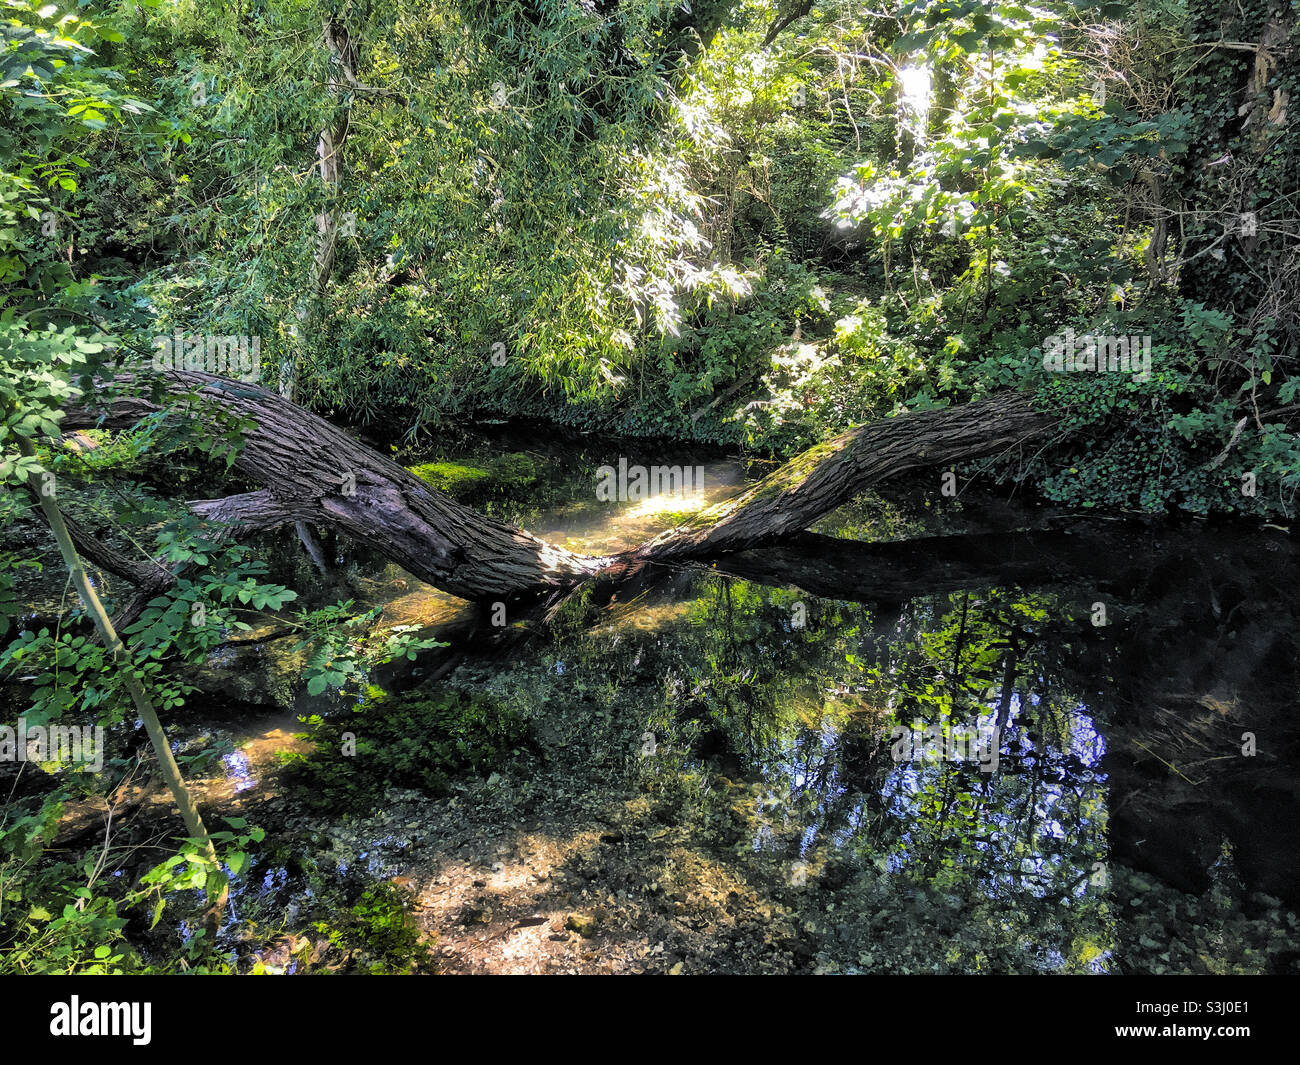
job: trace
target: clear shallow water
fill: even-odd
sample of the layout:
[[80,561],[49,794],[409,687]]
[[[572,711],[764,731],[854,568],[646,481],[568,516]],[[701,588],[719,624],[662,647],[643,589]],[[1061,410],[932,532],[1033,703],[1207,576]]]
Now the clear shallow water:
[[[759,552],[762,580],[695,566],[622,593],[606,608],[574,607],[546,634],[500,654],[474,634],[449,649],[464,658],[440,683],[499,699],[530,720],[530,744],[492,782],[464,781],[475,800],[451,811],[445,798],[404,809],[402,824],[363,825],[336,872],[450,876],[446,824],[505,853],[541,838],[566,856],[582,828],[617,824],[591,856],[555,859],[548,884],[572,877],[620,900],[605,919],[610,935],[673,927],[700,967],[731,971],[1291,972],[1300,953],[1294,910],[1300,905],[1300,730],[1297,726],[1300,560],[1292,539],[1278,533],[1100,522],[1056,514],[1046,538],[987,532],[1043,524],[1045,512],[990,500],[946,507],[939,497],[862,501],[821,524],[840,544],[818,541],[798,552]],[[590,501],[593,470],[618,455],[574,455],[518,517],[540,535],[595,554],[632,546],[672,522],[665,508],[632,503],[597,507]],[[378,560],[351,556],[360,606],[385,605],[383,624],[436,624],[466,616],[466,606]],[[746,476],[741,463],[706,459],[706,503],[729,494]],[[326,711],[296,690],[291,662],[262,657],[283,705]],[[858,548],[857,541],[984,533],[896,555]],[[228,787],[255,793],[266,775],[242,756],[227,756]],[[392,689],[419,682],[419,674],[383,678]],[[211,663],[216,671],[242,671],[239,660]]]

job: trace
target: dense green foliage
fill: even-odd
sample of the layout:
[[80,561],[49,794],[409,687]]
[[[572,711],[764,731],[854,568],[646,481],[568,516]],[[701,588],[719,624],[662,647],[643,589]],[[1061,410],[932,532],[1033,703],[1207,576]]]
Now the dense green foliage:
[[[1293,498],[1297,275],[1296,152],[1286,109],[1297,84],[1294,6],[1267,0],[1225,8],[1180,0],[1142,6],[909,1],[869,13],[829,2],[770,35],[784,9],[764,0],[684,12],[657,2],[395,6],[286,2],[231,9],[193,1],[83,8],[93,19],[12,5],[6,99],[9,136],[5,285],[19,330],[39,291],[46,305],[31,325],[94,320],[138,354],[172,331],[261,337],[264,380],[292,369],[305,402],[358,421],[385,420],[414,435],[465,413],[535,414],[579,427],[702,438],[786,454],[856,420],[1028,383],[1047,390],[1088,433],[1025,469],[1056,499],[1129,507],[1289,513]],[[1117,375],[1071,374],[1040,382],[1044,339],[1066,329],[1151,337],[1154,374],[1135,388]],[[315,165],[322,131],[330,131],[340,173],[326,182]],[[1253,46],[1267,35],[1268,60],[1259,86]],[[1256,473],[1257,494],[1239,492],[1242,471]]]
[[[1025,469],[1055,499],[1132,508],[1289,514],[1296,486],[1294,430],[1297,279],[1296,150],[1286,109],[1296,90],[1295,6],[1280,0],[1233,5],[1164,0],[1153,6],[908,1],[865,14],[847,3],[819,4],[772,35],[786,9],[764,0],[686,10],[655,2],[323,6],[298,0],[232,8],[193,1],[84,6],[78,17],[11,4],[6,112],[6,325],[51,355],[92,320],[137,354],[171,332],[260,337],[264,380],[292,371],[304,401],[359,422],[381,420],[413,435],[465,414],[533,414],[582,428],[705,439],[787,454],[853,421],[1023,384],[1045,389],[1084,434]],[[1151,337],[1154,374],[1135,388],[1125,375],[1041,373],[1044,339],[1064,329]],[[316,153],[330,131],[339,174],[322,181]],[[1244,471],[1255,472],[1258,492],[1241,494]],[[1267,36],[1263,76],[1252,48]]]

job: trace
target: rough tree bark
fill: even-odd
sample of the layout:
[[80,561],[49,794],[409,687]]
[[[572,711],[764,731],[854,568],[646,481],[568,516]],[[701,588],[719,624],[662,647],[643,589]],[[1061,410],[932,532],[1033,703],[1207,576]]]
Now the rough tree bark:
[[1005,451],[1046,435],[1057,421],[1035,410],[1029,395],[1010,392],[973,404],[905,415],[862,425],[804,452],[744,492],[694,516],[688,524],[663,533],[630,553],[633,559],[658,562],[705,558],[754,547],[801,531],[872,484],[904,472]]
[[[802,530],[873,483],[909,470],[1000,452],[1046,436],[1056,421],[1034,410],[1028,395],[1009,393],[958,408],[910,414],[862,426],[807,451],[749,489],[631,551],[607,558],[578,555],[464,507],[329,423],[265,388],[237,384],[207,374],[177,371],[166,375],[167,388],[176,394],[193,391],[228,414],[254,421],[234,466],[262,488],[222,499],[192,502],[191,509],[205,519],[232,524],[234,533],[271,530],[303,520],[330,526],[371,545],[418,578],[449,593],[471,600],[497,600],[569,590],[597,574],[618,579],[652,563],[707,559],[769,543]],[[94,396],[69,408],[63,428],[125,428],[159,407],[146,396],[116,395],[97,405]],[[133,582],[147,572],[152,587],[165,578],[153,567],[106,556],[81,538],[78,548],[103,567]],[[130,387],[134,378],[125,374],[117,384]]]
[[[594,573],[602,561],[574,554],[460,505],[341,430],[266,388],[235,383],[209,374],[176,371],[165,375],[168,389],[181,395],[196,389],[206,402],[234,417],[254,419],[257,427],[246,434],[234,468],[263,487],[257,491],[192,504],[192,510],[204,519],[232,523],[245,532],[270,531],[302,520],[333,527],[374,547],[418,578],[459,597],[479,600],[568,588]],[[146,396],[116,395],[101,409],[69,408],[62,425],[67,429],[91,427],[126,428],[160,407]],[[133,375],[123,375],[116,380],[123,388],[134,384]],[[130,574],[107,568],[130,580]]]

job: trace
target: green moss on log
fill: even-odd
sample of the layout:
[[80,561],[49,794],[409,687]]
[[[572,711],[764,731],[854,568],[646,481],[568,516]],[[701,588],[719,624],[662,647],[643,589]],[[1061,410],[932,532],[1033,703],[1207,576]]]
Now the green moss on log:
[[532,487],[541,479],[536,460],[526,453],[516,452],[474,463],[444,460],[408,467],[409,471],[434,488],[446,493],[461,502],[471,502],[495,496],[506,496]]

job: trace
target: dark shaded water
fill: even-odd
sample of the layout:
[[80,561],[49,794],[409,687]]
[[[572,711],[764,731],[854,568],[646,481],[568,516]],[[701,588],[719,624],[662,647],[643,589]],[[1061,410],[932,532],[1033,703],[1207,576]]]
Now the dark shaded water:
[[[672,794],[670,817],[696,826],[695,844],[811,919],[799,925],[826,969],[1046,971],[1287,971],[1296,957],[1300,829],[1297,755],[1296,552],[1286,539],[1079,524],[1075,532],[1094,553],[1088,578],[1046,579],[1024,587],[979,580],[960,590],[881,601],[845,602],[714,574],[682,575],[622,608],[597,628],[543,650],[534,661],[498,667],[474,682],[532,709],[593,703],[586,734],[595,750],[563,753],[593,763],[584,776],[619,770],[638,793]],[[1006,538],[1007,561],[1023,563],[1016,537]]]

